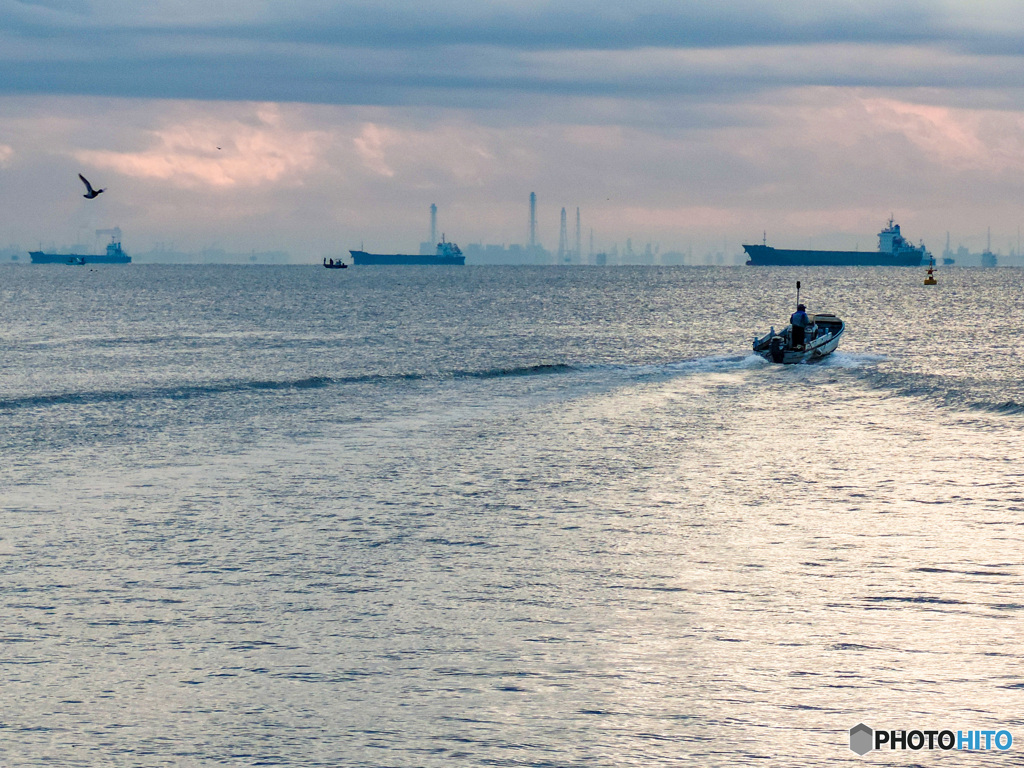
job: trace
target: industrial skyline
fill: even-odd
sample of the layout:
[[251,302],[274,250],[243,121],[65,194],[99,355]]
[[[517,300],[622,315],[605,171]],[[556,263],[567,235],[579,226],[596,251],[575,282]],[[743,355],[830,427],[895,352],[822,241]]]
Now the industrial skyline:
[[[585,253],[582,246],[583,234],[581,207],[576,206],[574,236],[570,239],[567,211],[563,205],[560,210],[558,244],[555,250],[547,249],[537,237],[537,194],[531,191],[529,200],[526,244],[520,244],[516,241],[495,243],[482,240],[465,242],[468,264],[564,264],[737,265],[745,263],[747,256],[743,253],[741,244],[724,241],[714,244],[699,243],[696,253],[692,243],[684,249],[662,249],[659,243],[648,241],[635,251],[632,238],[627,237],[622,244],[610,240],[603,248],[595,249],[595,234],[592,227],[589,232],[589,248]],[[940,253],[936,244],[929,247],[938,262],[963,266],[1024,266],[1018,233],[1016,242],[1008,241],[1006,251],[992,248],[991,227],[986,230],[984,247],[974,251],[963,242],[977,247],[977,236],[961,237],[955,250],[951,246],[951,234],[946,232],[945,246]],[[420,254],[434,254],[437,240],[438,205],[431,203],[430,208],[430,238],[420,243]],[[875,242],[862,245],[859,239],[853,249],[874,250]]]
[[[619,261],[620,252],[618,243],[611,243],[601,251],[595,251],[594,230],[590,230],[589,251],[583,252],[582,221],[581,209],[576,206],[574,237],[570,240],[566,207],[561,207],[558,246],[555,250],[546,249],[537,236],[537,194],[531,191],[529,198],[526,244],[516,242],[502,243],[467,242],[464,247],[467,257],[467,263],[486,264],[607,264],[609,255],[612,263],[654,264],[653,255],[657,254],[659,247],[649,242],[641,252],[632,251],[632,238],[627,238],[621,255],[627,261]],[[419,244],[419,253],[424,255],[434,253],[438,239],[438,206],[434,202],[430,206],[430,237]],[[685,260],[678,258],[675,263],[682,264]]]
[[[313,262],[363,241],[381,250],[407,249],[424,239],[421,210],[433,201],[445,212],[446,231],[463,242],[523,243],[521,203],[532,191],[544,202],[532,241],[557,249],[560,204],[579,209],[600,250],[632,241],[659,244],[662,252],[733,253],[765,232],[780,247],[864,248],[891,212],[916,239],[935,249],[951,230],[973,253],[984,247],[966,238],[992,225],[993,249],[1007,249],[1024,217],[1024,58],[1018,49],[1024,21],[1013,4],[955,1],[894,7],[879,0],[698,4],[639,0],[626,8],[606,2],[490,3],[467,12],[461,3],[260,4],[67,2],[0,5],[0,41],[6,54],[0,86],[0,245],[74,244],[78,232],[121,226],[127,249],[138,252],[169,241],[185,252],[217,246],[232,252],[284,250]],[[94,201],[81,198],[79,172],[107,191]]]
[[[495,242],[486,237],[467,241],[457,235],[447,238],[462,244],[469,264],[656,265],[740,265],[747,261],[740,242],[723,238],[707,241],[691,241],[680,247],[663,249],[660,243],[650,238],[625,237],[622,241],[597,239],[600,246],[595,247],[595,230],[590,227],[588,251],[583,250],[583,215],[580,206],[575,207],[575,226],[571,237],[566,207],[560,207],[557,247],[547,248],[538,233],[538,198],[536,192],[529,192],[525,244],[512,239]],[[270,264],[309,263],[311,258],[279,249],[232,251],[217,243],[210,243],[194,249],[181,249],[174,242],[154,242],[148,249],[133,251],[135,263],[263,263]],[[1005,248],[993,248],[991,227],[987,227],[985,234],[970,233],[954,238],[947,230],[941,252],[938,243],[927,244],[937,262],[962,266],[1024,266],[1024,256],[1021,252],[1019,229],[1015,239],[1004,238]],[[89,248],[101,252],[106,238],[112,236],[121,241],[121,227],[95,229],[94,233],[84,225],[79,228],[76,242],[61,246],[51,242],[44,247],[55,251]],[[839,240],[844,248],[873,249],[876,243],[859,235],[841,235],[833,238],[808,239],[804,246],[831,248],[830,241]],[[439,227],[439,206],[433,202],[429,206],[429,236],[418,245],[420,254],[433,254],[444,229]],[[0,263],[15,261],[27,262],[25,248],[16,245],[0,246]]]
[[[462,241],[468,264],[657,265],[742,265],[747,260],[740,243],[726,240],[689,242],[681,248],[662,248],[661,243],[648,239],[627,237],[621,242],[609,240],[597,248],[593,227],[589,229],[587,251],[582,248],[584,227],[581,209],[577,205],[574,234],[570,239],[566,208],[561,206],[558,248],[547,249],[537,234],[537,194],[530,192],[525,244],[513,240],[496,242],[483,238],[473,241]],[[217,242],[194,249],[182,249],[176,243],[160,241],[143,250],[132,251],[135,263],[258,263],[269,264],[310,263],[303,255],[281,250],[230,251]],[[1024,266],[1019,234],[1005,240],[1005,248],[993,247],[990,226],[985,233],[968,233],[955,238],[947,231],[941,252],[937,243],[928,245],[937,262],[967,267],[986,266]],[[120,227],[98,229],[93,232],[82,226],[75,243],[64,245],[38,243],[38,247],[54,251],[90,250],[101,253],[106,238],[122,239]],[[439,208],[435,202],[429,205],[429,235],[419,245],[420,254],[433,254],[443,231],[438,224]],[[27,262],[25,247],[7,245],[0,248],[0,262]],[[875,243],[847,236],[854,249],[872,249]],[[819,247],[821,242],[809,238],[806,247]]]

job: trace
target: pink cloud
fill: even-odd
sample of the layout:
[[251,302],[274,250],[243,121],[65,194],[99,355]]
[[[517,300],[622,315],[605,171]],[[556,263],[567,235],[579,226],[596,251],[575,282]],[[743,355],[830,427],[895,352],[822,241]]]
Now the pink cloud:
[[292,186],[301,184],[305,173],[316,167],[324,145],[331,141],[328,131],[291,129],[277,105],[262,105],[257,108],[254,121],[227,120],[215,115],[203,116],[150,131],[152,146],[140,151],[94,150],[76,150],[73,155],[81,162],[136,178],[155,179],[183,188],[205,187],[219,189],[254,187],[272,183]]

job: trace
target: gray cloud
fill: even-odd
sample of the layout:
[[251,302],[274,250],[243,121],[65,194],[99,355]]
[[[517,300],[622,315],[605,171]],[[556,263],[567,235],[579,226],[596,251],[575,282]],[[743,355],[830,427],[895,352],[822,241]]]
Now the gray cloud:
[[[30,3],[0,0],[0,94],[54,93],[136,97],[290,101],[385,105],[451,103],[461,106],[506,106],[520,96],[570,95],[632,98],[652,95],[727,94],[806,85],[959,87],[1020,80],[1020,64],[998,67],[959,60],[956,50],[1007,51],[1015,29],[930,4],[836,3],[727,3],[643,1],[625,6],[606,2],[570,3],[347,3],[295,2],[261,11],[245,4],[164,3],[70,2]],[[906,54],[912,49],[925,52],[922,61]]]
[[[891,210],[932,245],[946,228],[966,229],[997,215],[1014,225],[1024,167],[1024,60],[1014,46],[1024,24],[1012,3],[922,2],[891,8],[879,2],[608,2],[362,2],[357,3],[154,0],[144,3],[109,0],[25,2],[0,0],[0,240],[34,243],[45,237],[72,243],[76,227],[120,225],[130,234],[129,249],[188,237],[195,248],[219,242],[241,249],[275,247],[306,254],[335,253],[364,239],[382,248],[414,247],[424,235],[427,205],[439,203],[447,231],[461,241],[522,242],[528,193],[540,195],[545,245],[557,240],[558,208],[579,205],[600,242],[653,239],[673,248],[703,236],[759,238],[763,229],[804,239],[821,231],[872,233]],[[100,205],[82,206],[76,173],[83,169],[111,188]]]

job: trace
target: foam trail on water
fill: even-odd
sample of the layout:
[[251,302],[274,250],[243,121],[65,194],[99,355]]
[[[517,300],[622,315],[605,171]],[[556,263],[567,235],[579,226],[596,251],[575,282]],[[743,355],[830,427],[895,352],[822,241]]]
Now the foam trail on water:
[[889,358],[885,355],[860,353],[862,354],[836,351],[819,364],[831,367],[846,368],[858,368],[869,367],[881,362],[886,362]]
[[754,353],[743,355],[720,355],[704,357],[669,364],[666,368],[671,371],[692,372],[717,372],[748,369],[761,367],[768,364],[764,359]]
[[624,365],[597,365],[579,370],[604,370],[621,373],[632,376],[667,376],[683,374],[715,373],[758,368],[769,364],[754,353],[748,355],[720,355],[708,356],[668,363]]

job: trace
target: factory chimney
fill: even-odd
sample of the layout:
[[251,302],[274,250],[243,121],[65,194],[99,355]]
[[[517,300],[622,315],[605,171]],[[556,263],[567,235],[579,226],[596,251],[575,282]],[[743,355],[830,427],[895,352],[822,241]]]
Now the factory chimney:
[[580,210],[577,206],[576,215],[575,246],[575,257],[577,261],[582,261],[581,229]]
[[535,248],[537,244],[536,239],[536,194],[533,192],[530,193],[529,243],[531,249]]
[[561,209],[560,232],[559,243],[557,256],[559,263],[562,263],[565,259],[568,249],[567,224],[566,211],[564,207]]
[[436,204],[431,204],[430,209],[431,218],[430,229],[430,241],[432,245],[437,245],[437,237],[436,233],[437,229],[437,208]]

